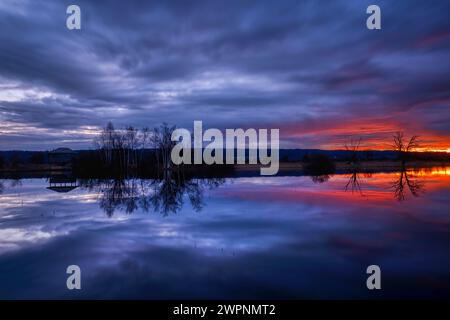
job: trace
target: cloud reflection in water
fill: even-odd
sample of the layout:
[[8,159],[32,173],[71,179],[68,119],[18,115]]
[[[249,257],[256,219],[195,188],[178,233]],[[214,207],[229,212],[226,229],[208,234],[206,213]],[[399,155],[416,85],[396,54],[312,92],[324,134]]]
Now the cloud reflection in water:
[[[23,206],[2,206],[0,210],[0,243],[9,245],[9,250],[0,252],[0,298],[307,298],[450,297],[450,259],[448,252],[450,248],[449,175],[415,173],[415,177],[425,182],[427,192],[418,197],[407,197],[401,202],[396,201],[388,184],[400,175],[393,173],[382,173],[364,177],[364,195],[344,191],[349,175],[334,175],[325,183],[315,184],[307,177],[238,178],[229,180],[216,188],[202,188],[202,210],[177,202],[181,197],[187,201],[189,194],[176,195],[176,214],[164,214],[163,205],[146,207],[142,205],[141,193],[128,188],[150,187],[148,197],[156,195],[152,181],[127,181],[125,194],[138,202],[130,215],[127,199],[111,198],[115,214],[108,218],[101,206],[103,194],[96,202],[90,200],[116,187],[111,181],[105,185],[91,185],[80,183],[82,187],[64,195],[50,193],[44,180],[24,180],[18,188],[6,188],[0,197],[16,204],[23,198],[31,197],[42,201],[24,201]],[[382,267],[384,288],[381,293],[368,292],[364,287],[366,266],[375,263]],[[83,271],[83,290],[71,293],[65,289],[65,266],[78,263]]]

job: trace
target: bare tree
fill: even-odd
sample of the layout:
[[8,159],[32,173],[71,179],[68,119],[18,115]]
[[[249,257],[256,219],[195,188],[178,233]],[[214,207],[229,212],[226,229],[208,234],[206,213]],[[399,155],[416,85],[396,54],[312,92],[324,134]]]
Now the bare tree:
[[391,145],[398,154],[399,158],[404,166],[406,159],[410,153],[411,152],[418,147],[419,147],[419,140],[418,142],[419,136],[417,135],[413,135],[408,141],[405,137],[403,132],[396,132],[393,136],[393,141],[392,145]]
[[138,137],[138,130],[132,126],[128,126],[124,134],[126,149],[127,156],[126,159],[126,166],[127,168],[136,166],[137,164],[137,149],[139,144]]
[[172,149],[175,144],[171,139],[172,133],[176,127],[174,126],[170,126],[166,123],[163,123],[160,127],[154,128],[152,134],[150,138],[151,143],[155,150],[156,154],[157,170],[159,171],[161,164],[164,171],[165,172],[170,169],[172,164],[171,160],[170,155]]
[[390,188],[394,191],[394,198],[398,200],[398,201],[402,201],[406,199],[405,192],[408,188],[410,192],[414,197],[419,197],[424,191],[424,185],[423,181],[416,179],[411,178],[407,170],[403,168],[399,175],[397,180],[393,181]]
[[138,130],[137,135],[137,144],[136,148],[140,148],[140,152],[138,153],[139,157],[138,156],[139,163],[143,163],[144,158],[145,154],[145,150],[151,148],[151,138],[152,132],[150,128],[146,126],[147,127],[144,127],[140,130]]
[[350,155],[349,154],[348,162],[352,164],[356,164],[359,162],[358,153],[361,143],[361,138],[360,138],[357,140],[351,139],[350,142],[345,144],[345,148],[347,152],[348,151]]
[[146,127],[142,128],[140,137],[141,147],[142,149],[146,148],[146,147],[150,141],[150,138],[151,132],[150,128]]
[[115,130],[114,126],[110,121],[106,126],[97,138],[94,139],[94,144],[97,148],[102,150],[104,160],[107,165],[111,165],[113,158],[113,150],[117,148],[117,134]]
[[152,130],[147,127],[139,130],[131,125],[123,129],[116,129],[110,121],[94,141],[95,147],[101,151],[104,163],[108,167],[112,167],[125,174],[131,169],[137,169],[143,160],[143,156],[145,148],[153,148],[156,161],[156,168],[157,172],[166,171],[173,168],[170,155],[172,149],[175,144],[171,139],[172,134],[176,127],[165,123],[157,127]]

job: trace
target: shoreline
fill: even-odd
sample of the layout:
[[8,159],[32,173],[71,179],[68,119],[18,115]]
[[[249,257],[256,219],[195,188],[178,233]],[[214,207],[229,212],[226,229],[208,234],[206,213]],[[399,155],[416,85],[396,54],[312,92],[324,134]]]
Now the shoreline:
[[[31,165],[14,169],[0,169],[0,179],[17,178],[43,178],[58,175],[72,175],[72,171],[70,167],[64,166],[44,166],[40,165],[36,166]],[[343,161],[337,161],[335,164],[335,170],[329,175],[336,174],[345,174],[354,172],[369,173],[397,172],[402,170],[402,165],[400,161],[361,161],[357,166]],[[305,163],[301,162],[281,162],[279,165],[279,170],[277,174],[272,176],[312,176],[305,171]],[[260,176],[260,168],[263,166],[259,164],[235,164],[231,172],[223,177],[239,177]],[[450,168],[450,161],[408,161],[405,166],[407,170],[415,170],[437,168]],[[195,171],[192,176],[196,176]],[[199,178],[203,177],[199,174]],[[212,173],[211,177],[215,176]],[[262,176],[265,177],[272,177],[270,176]]]
[[[356,168],[362,171],[397,171],[402,169],[402,165],[400,161],[362,161],[357,165],[351,164],[344,161],[336,161],[335,163],[336,172],[341,171],[351,171]],[[450,167],[450,161],[413,161],[409,162],[406,162],[405,167],[408,169],[421,169],[437,167]],[[279,166],[279,172],[296,170],[303,171],[305,170],[305,162],[281,162]],[[250,171],[259,170],[262,165],[258,164],[244,164],[242,165],[238,164],[233,166],[235,171]]]

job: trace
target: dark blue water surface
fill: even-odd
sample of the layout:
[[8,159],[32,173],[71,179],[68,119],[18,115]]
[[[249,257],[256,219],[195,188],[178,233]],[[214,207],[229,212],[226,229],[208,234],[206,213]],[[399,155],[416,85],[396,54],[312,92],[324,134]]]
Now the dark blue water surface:
[[[262,177],[207,180],[192,180],[181,185],[147,180],[105,181],[76,181],[76,188],[68,192],[48,189],[49,181],[45,179],[0,180],[0,299],[89,298],[187,299],[240,298],[298,299],[303,298],[450,298],[450,171],[444,167],[411,172],[324,176],[320,177]],[[382,275],[382,290],[369,291],[366,286],[366,267],[372,264],[380,265]],[[66,267],[75,264],[82,269],[81,290],[68,290],[66,286]]]

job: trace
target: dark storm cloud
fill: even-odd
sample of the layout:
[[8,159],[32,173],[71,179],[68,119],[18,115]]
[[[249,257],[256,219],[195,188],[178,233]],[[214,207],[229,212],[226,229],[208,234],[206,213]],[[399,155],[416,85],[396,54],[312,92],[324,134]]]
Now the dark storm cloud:
[[[76,1],[82,11],[82,30],[70,31],[65,27],[66,7],[71,3],[64,1],[48,1],[44,3],[25,0],[1,2],[0,10],[0,115],[2,122],[0,148],[41,148],[35,142],[43,132],[30,129],[17,136],[17,127],[44,129],[52,135],[51,143],[58,143],[58,134],[62,129],[71,130],[71,134],[60,134],[60,141],[77,141],[76,146],[83,146],[90,137],[83,134],[82,126],[100,127],[110,119],[118,125],[153,126],[163,121],[189,127],[193,120],[203,120],[207,126],[227,127],[244,126],[280,126],[283,138],[283,127],[313,121],[332,119],[337,123],[349,119],[365,119],[386,113],[420,122],[420,129],[441,134],[448,139],[449,133],[443,122],[448,121],[450,27],[447,1],[436,1],[430,4],[419,1],[377,1],[382,9],[382,31],[370,31],[365,28],[367,1],[352,3],[348,1],[195,1]],[[287,147],[303,146],[298,137],[286,136]],[[49,141],[44,139],[41,147],[47,149]]]

